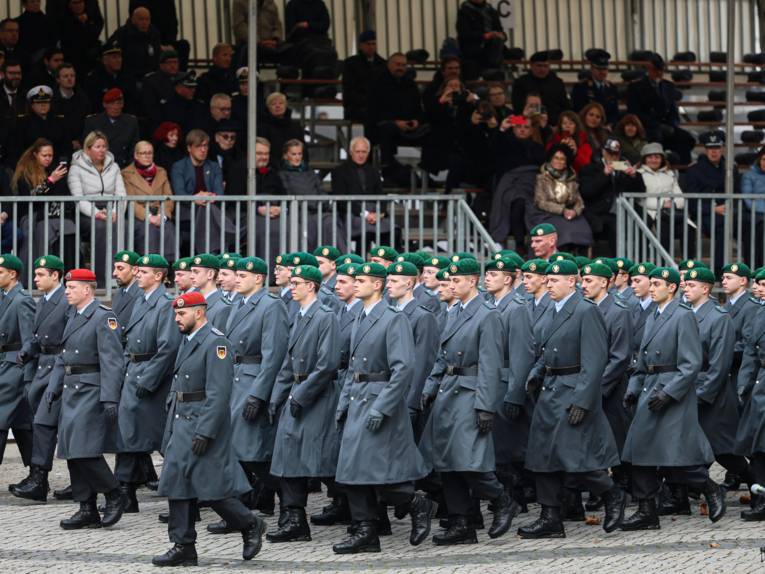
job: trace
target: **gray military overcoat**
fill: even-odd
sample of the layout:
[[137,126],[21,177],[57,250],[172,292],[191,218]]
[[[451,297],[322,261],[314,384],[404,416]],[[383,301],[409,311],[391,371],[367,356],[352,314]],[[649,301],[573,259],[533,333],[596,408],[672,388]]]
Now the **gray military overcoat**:
[[421,407],[421,399],[424,386],[434,364],[439,344],[440,333],[438,329],[438,324],[435,316],[415,298],[409,301],[401,311],[409,321],[412,328],[414,343],[414,352],[416,360],[413,366],[412,379],[407,397],[407,405],[410,410],[419,411]]
[[206,297],[207,305],[207,319],[216,329],[227,334],[225,330],[228,318],[232,308],[230,301],[226,298],[220,290],[216,289]]
[[736,437],[735,454],[750,456],[755,453],[765,453],[765,305],[760,304],[752,322],[752,332],[758,334],[750,338],[743,352],[741,367],[738,373],[738,393],[746,398],[741,415]]

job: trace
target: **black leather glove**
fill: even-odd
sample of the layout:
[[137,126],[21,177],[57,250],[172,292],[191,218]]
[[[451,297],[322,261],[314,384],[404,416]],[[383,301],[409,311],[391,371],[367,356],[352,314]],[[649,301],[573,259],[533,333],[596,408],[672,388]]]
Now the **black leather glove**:
[[247,397],[242,413],[243,418],[247,421],[251,423],[255,422],[265,402],[258,398],[251,395]]
[[377,431],[381,426],[383,421],[384,415],[378,411],[371,408],[366,422],[366,426],[367,430],[373,431]]
[[539,372],[535,370],[532,370],[527,378],[526,383],[526,390],[528,394],[532,394],[536,392],[542,384],[544,380],[544,376]]
[[342,431],[347,417],[347,410],[336,413],[335,421],[336,425],[336,429],[338,432]]
[[431,406],[435,399],[435,395],[422,394],[421,401],[421,407],[423,412],[428,410],[430,406]]
[[139,384],[139,385],[136,386],[136,390],[135,395],[136,393],[137,398],[142,399],[148,397],[151,393],[151,391],[147,388]]
[[746,403],[748,395],[746,388],[742,387],[737,389],[737,395],[739,404],[743,406]]
[[269,403],[268,410],[269,425],[273,425],[276,418],[276,416],[278,408],[276,404],[274,403]]
[[416,409],[410,408],[409,407],[408,411],[411,423],[413,428],[415,427],[420,411]]
[[648,401],[648,406],[649,410],[656,412],[661,410],[667,406],[671,401],[671,397],[661,390],[651,394]]
[[44,396],[47,406],[48,412],[51,412],[53,403],[59,398],[58,394],[52,391],[47,391]]
[[493,424],[494,414],[492,413],[480,410],[476,410],[476,425],[478,428],[480,434],[485,434],[491,432],[493,428]]
[[504,405],[504,412],[506,416],[509,420],[516,420],[520,416],[521,412],[521,406],[516,404],[505,401],[503,407]]
[[106,418],[109,423],[114,423],[117,419],[118,407],[117,403],[107,402],[103,403],[104,413]]
[[571,405],[568,410],[569,413],[568,417],[568,421],[571,425],[576,426],[582,422],[587,412],[587,410],[577,406]]
[[293,399],[290,399],[289,404],[290,413],[293,418],[299,418],[302,411],[302,406],[297,402]]
[[31,359],[26,351],[20,351],[17,353],[16,362],[17,366],[22,367]]
[[197,456],[201,456],[205,454],[209,446],[209,438],[197,434],[193,437],[192,442],[192,453]]
[[636,404],[638,400],[636,395],[631,392],[627,392],[624,397],[622,403],[625,408],[629,409]]

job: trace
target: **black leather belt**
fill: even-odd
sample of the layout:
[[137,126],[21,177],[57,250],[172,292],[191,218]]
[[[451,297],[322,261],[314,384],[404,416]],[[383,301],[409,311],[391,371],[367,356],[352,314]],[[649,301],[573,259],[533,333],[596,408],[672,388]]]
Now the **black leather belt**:
[[8,343],[10,344],[0,345],[0,353],[20,351],[22,348],[22,344],[20,343]]
[[678,371],[677,365],[647,365],[646,369],[649,374],[654,374],[671,372]]
[[197,402],[205,400],[206,396],[205,391],[199,391],[187,392],[175,391],[177,402]]
[[354,373],[353,378],[354,382],[387,382],[390,378],[390,372],[380,372],[378,373]]
[[94,373],[100,372],[100,366],[96,364],[87,365],[83,364],[84,365],[67,365],[64,367],[66,375],[72,375]]
[[236,355],[234,359],[234,364],[260,364],[262,361],[262,355]]
[[574,366],[562,367],[557,367],[545,366],[545,374],[549,376],[563,376],[567,375],[576,374],[581,371],[581,365],[572,365]]
[[130,361],[135,363],[144,362],[148,361],[156,355],[156,353],[146,353],[138,354],[130,353],[129,355]]
[[456,376],[477,376],[478,372],[477,366],[462,367],[462,366],[449,365],[447,367],[446,374]]
[[299,384],[303,382],[308,379],[308,374],[293,374],[293,377],[295,384]]
[[61,353],[63,349],[63,344],[58,346],[40,346],[40,351],[41,355],[56,355]]
[[761,368],[765,368],[765,360],[760,360],[760,366]]

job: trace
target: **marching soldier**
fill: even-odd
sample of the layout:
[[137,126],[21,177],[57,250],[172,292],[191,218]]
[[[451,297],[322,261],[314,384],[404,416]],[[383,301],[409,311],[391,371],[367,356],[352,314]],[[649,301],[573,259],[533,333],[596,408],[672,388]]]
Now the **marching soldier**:
[[417,275],[415,278],[415,285],[413,291],[413,295],[417,300],[418,304],[434,314],[440,313],[441,307],[439,299],[429,292],[421,281],[424,264],[423,260],[417,253],[405,253],[399,255],[396,259],[397,262],[408,262],[414,265],[417,271]]
[[313,253],[317,260],[318,267],[322,275],[322,282],[319,294],[319,299],[321,303],[330,307],[333,311],[338,312],[341,307],[341,303],[337,298],[334,290],[337,277],[336,271],[337,267],[336,261],[341,257],[340,251],[335,247],[328,245],[324,245],[316,248]]
[[275,260],[276,264],[274,268],[275,285],[280,288],[279,296],[287,307],[287,315],[290,326],[291,325],[299,309],[299,305],[292,300],[292,295],[289,286],[289,282],[291,275],[291,269],[289,266],[293,256],[291,253],[284,253],[277,256]]
[[440,302],[445,306],[442,312],[438,319],[438,323],[439,333],[443,333],[451,316],[451,312],[458,303],[453,291],[451,288],[450,273],[447,267],[439,270],[436,274],[436,278],[439,284],[438,291],[438,295]]
[[217,278],[218,287],[225,299],[233,305],[236,305],[240,296],[236,291],[236,263],[242,257],[237,253],[223,253],[219,258],[220,267]]
[[412,522],[410,545],[420,545],[430,533],[430,521],[435,511],[433,503],[415,492],[414,481],[424,478],[429,472],[415,443],[405,401],[415,360],[411,328],[406,318],[383,301],[386,271],[381,264],[367,263],[357,268],[354,292],[364,305],[352,329],[349,367],[336,414],[336,424],[343,429],[336,478],[347,494],[354,526],[346,540],[333,546],[333,552],[340,554],[380,551],[376,520],[378,516],[378,501],[400,507],[408,506]]
[[393,247],[381,245],[372,250],[369,255],[369,262],[380,264],[386,269],[393,263],[395,262],[399,254]]
[[181,340],[181,336],[173,321],[172,298],[167,294],[164,284],[167,275],[168,263],[161,255],[151,254],[140,258],[137,263],[137,283],[143,294],[134,304],[132,315],[123,332],[126,338],[125,354],[127,365],[119,403],[118,425],[120,430],[115,468],[115,474],[123,492],[126,513],[135,513],[139,511],[136,495],[136,487],[150,479],[145,474],[143,459],[151,459],[151,452],[160,451],[164,427],[162,423],[167,395],[172,381],[172,370]]
[[607,419],[602,408],[602,377],[608,358],[608,343],[604,321],[594,304],[583,297],[576,289],[577,266],[573,261],[562,260],[550,264],[546,270],[547,288],[554,303],[551,319],[540,340],[542,354],[529,375],[527,385],[531,390],[541,382],[541,388],[532,419],[525,467],[535,473],[537,497],[543,509],[538,521],[517,530],[521,538],[559,538],[565,535],[560,509],[564,484],[572,488],[587,489],[596,496],[602,497],[605,504],[604,530],[609,533],[619,527],[624,515],[626,495],[612,480],[604,470],[619,464],[618,451]]
[[[114,452],[117,428],[116,423],[124,363],[119,324],[114,313],[95,299],[96,275],[88,269],[73,269],[65,275],[67,301],[75,310],[65,327],[62,339],[63,351],[57,356],[45,395],[46,408],[51,411],[56,400],[61,399],[59,425],[58,456],[67,460],[74,500],[80,503],[80,509],[71,517],[60,522],[60,527],[66,530],[112,526],[120,520],[123,512],[123,502],[119,484],[104,458],[104,452]],[[106,506],[101,517],[95,504],[98,492],[106,495]]]
[[631,280],[630,271],[634,264],[631,260],[623,257],[618,257],[613,259],[616,268],[616,272],[613,279],[611,291],[614,295],[619,297],[626,302],[631,310],[637,303],[637,299],[631,286]]
[[61,342],[65,326],[71,315],[71,310],[64,295],[64,290],[61,283],[64,271],[64,264],[57,256],[45,255],[34,261],[34,280],[36,288],[43,293],[36,305],[32,336],[24,342],[22,349],[18,354],[17,362],[35,367],[35,374],[28,391],[28,401],[34,417],[30,476],[18,485],[11,485],[10,490],[17,497],[46,502],[48,490],[48,474],[52,469],[57,437],[60,401],[55,401],[49,409],[43,399],[56,357],[62,350]]
[[206,319],[217,329],[224,332],[231,308],[231,304],[217,287],[216,282],[220,266],[219,260],[216,255],[205,253],[193,257],[190,268],[193,287],[203,295],[207,301],[206,310]]
[[[437,272],[442,269],[448,268],[450,262],[448,258],[440,255],[431,255],[423,258],[423,265],[421,275],[422,284],[426,291],[434,297],[438,298],[439,286],[439,282],[436,276]],[[443,306],[441,304],[439,311],[441,311]]]
[[164,462],[158,493],[169,498],[168,534],[173,546],[165,554],[154,556],[152,563],[158,566],[184,566],[197,564],[195,518],[199,500],[205,501],[220,515],[231,528],[241,532],[243,540],[243,558],[248,561],[260,552],[265,526],[264,521],[251,513],[237,497],[247,492],[250,486],[231,449],[230,400],[234,358],[230,342],[206,320],[207,301],[200,291],[180,295],[173,303],[176,324],[184,336],[175,363],[163,444]]
[[31,413],[25,390],[25,384],[32,379],[31,367],[18,367],[18,355],[24,343],[32,338],[34,325],[35,307],[34,300],[22,287],[19,281],[23,268],[22,262],[17,256],[3,253],[0,257],[0,289],[2,293],[0,303],[0,464],[4,455],[9,428],[11,429],[21,455],[24,466],[29,466],[31,462],[33,443]]
[[114,255],[112,275],[116,282],[117,288],[112,297],[112,310],[117,317],[120,327],[120,333],[123,346],[125,342],[124,329],[130,319],[135,302],[142,294],[136,280],[137,264],[140,257],[138,253],[131,251],[120,251]]
[[491,538],[496,538],[506,533],[520,508],[504,490],[495,473],[494,443],[491,434],[496,408],[501,398],[500,372],[503,364],[502,327],[499,313],[478,294],[480,267],[475,259],[462,259],[449,266],[451,286],[459,303],[441,336],[437,358],[422,395],[423,412],[433,405],[420,445],[424,456],[441,475],[446,503],[450,518],[449,527],[445,534],[433,536],[433,542],[438,545],[477,543],[476,533],[468,519],[471,513],[471,496],[492,501],[494,508],[494,519],[488,533]]
[[655,311],[656,305],[650,295],[650,284],[649,275],[656,267],[653,263],[645,262],[633,266],[630,270],[631,288],[638,304],[633,308],[632,315],[633,334],[632,339],[632,354],[630,368],[630,373],[634,368],[638,359],[639,348],[642,341],[646,323],[648,319]]
[[639,505],[638,510],[622,523],[621,530],[646,530],[660,528],[656,500],[660,487],[657,467],[664,473],[669,484],[684,484],[703,491],[709,507],[709,517],[712,522],[720,521],[726,510],[723,489],[709,478],[708,467],[714,459],[711,447],[699,424],[695,383],[702,365],[702,348],[697,323],[690,308],[675,297],[680,281],[679,271],[671,268],[658,267],[650,273],[650,294],[657,306],[653,316],[648,320],[639,353],[639,358],[624,398],[625,407],[638,405],[626,439],[622,459],[632,464],[632,488]]
[[333,309],[317,300],[323,277],[318,268],[302,264],[293,269],[291,283],[293,298],[301,306],[297,319],[292,326],[286,354],[270,399],[269,411],[275,413],[281,408],[270,473],[279,479],[281,490],[281,501],[288,515],[284,523],[265,537],[272,543],[311,540],[310,530],[305,512],[309,488],[308,479],[334,477],[337,463],[332,454],[337,433],[333,425],[338,396],[334,382],[339,364],[338,321]]
[[174,275],[173,281],[179,295],[187,293],[194,289],[192,282],[190,269],[193,258],[188,257],[178,259],[174,262],[172,267]]

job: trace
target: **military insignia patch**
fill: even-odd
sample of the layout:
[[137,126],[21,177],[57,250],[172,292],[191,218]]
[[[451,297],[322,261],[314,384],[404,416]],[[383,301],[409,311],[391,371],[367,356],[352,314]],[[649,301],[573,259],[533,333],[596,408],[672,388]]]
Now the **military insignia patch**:
[[552,270],[554,273],[558,273],[560,270],[560,269],[559,265],[555,264],[557,265],[553,265]]
[[371,271],[371,267],[367,265],[363,267],[363,272],[365,273],[369,273]]
[[148,264],[150,259],[149,258],[148,256],[144,256],[143,258],[143,262],[144,264]]
[[537,265],[535,263],[531,263],[529,266],[530,271],[535,272],[537,268]]
[[431,258],[431,263],[433,266],[437,266],[438,264],[438,260],[437,258],[433,258],[432,260]]
[[254,266],[253,262],[248,262],[246,265],[247,270],[251,270],[255,267]]
[[348,271],[348,274],[352,276],[353,275],[356,273],[356,268],[354,267],[349,267],[347,271]]
[[402,272],[403,268],[401,265],[397,265],[395,269],[397,273],[398,272]]
[[235,267],[236,263],[237,262],[232,259],[229,259],[227,262],[227,266],[228,268],[232,268]]
[[556,258],[556,261],[560,261],[564,260],[564,257],[560,255],[559,254]]
[[591,271],[591,267],[589,266],[585,266],[583,270],[584,274],[589,274]]
[[185,302],[182,298],[178,298],[175,304],[177,308],[182,308],[185,306]]
[[640,265],[638,268],[638,272],[641,273],[641,274],[646,272],[646,269],[644,265]]
[[449,272],[444,272],[443,275],[445,279],[449,279],[450,277],[450,276]]
[[123,262],[129,262],[130,258],[131,257],[127,254],[123,254],[121,258]]
[[293,260],[293,264],[295,265],[299,265],[300,263],[300,257],[294,257]]
[[41,267],[44,267],[46,263],[46,259],[44,258],[42,258],[39,263]]
[[692,270],[690,273],[690,277],[691,279],[695,279],[698,275],[698,273],[696,270]]
[[619,260],[615,263],[617,263],[617,267],[621,268],[624,267],[624,261],[620,260]]
[[504,267],[504,262],[500,261],[498,261],[497,264],[497,268],[499,269],[503,269]]
[[187,268],[187,264],[186,262],[182,262],[179,264],[179,268],[182,270],[186,269]]
[[456,273],[458,270],[458,269],[457,265],[451,265],[450,270],[452,273]]
[[452,260],[453,262],[457,262],[459,261],[459,257],[458,255],[454,255],[453,257],[452,255]]
[[115,330],[119,327],[118,322],[116,318],[111,318],[111,317],[107,319],[107,322],[108,326],[111,330]]
[[325,257],[329,255],[329,248],[326,247],[322,249],[322,255]]
[[349,264],[353,262],[353,260],[349,257],[348,257],[343,260],[344,265],[345,264]]
[[663,270],[661,276],[662,274],[662,278],[666,279],[668,278],[670,274],[668,270]]
[[692,261],[690,261],[687,263],[687,267],[690,269],[694,267],[695,265],[696,264]]
[[540,230],[539,228],[536,233],[539,237],[540,236],[544,235],[544,230],[540,228]]
[[194,264],[200,264],[202,260],[201,259],[200,257],[196,257],[194,260]]
[[225,359],[227,355],[227,347],[225,346],[217,346],[216,351],[216,353],[219,359]]
[[736,264],[734,264],[730,266],[731,272],[735,273],[739,270],[739,266]]
[[302,267],[297,267],[295,270],[295,274],[297,275],[301,275],[302,273]]
[[501,258],[503,256],[499,253],[497,253],[494,255],[494,259],[496,260]]
[[276,258],[276,262],[277,264],[281,264],[282,262],[282,256],[280,255],[279,254]]
[[398,262],[402,262],[404,261],[404,257],[402,256],[398,256],[396,260]]
[[381,248],[379,250],[378,248],[377,254],[379,257],[383,257],[385,254],[385,249]]

